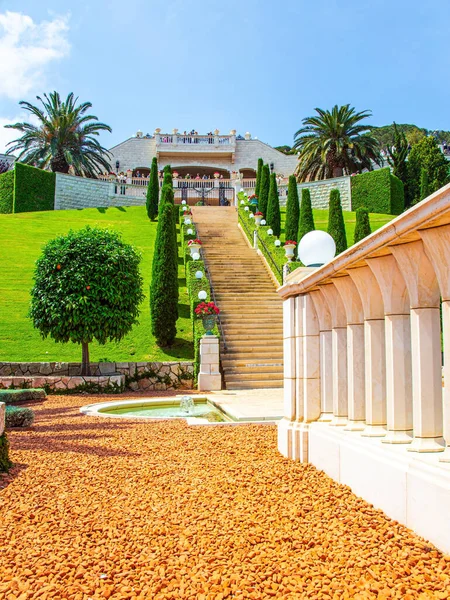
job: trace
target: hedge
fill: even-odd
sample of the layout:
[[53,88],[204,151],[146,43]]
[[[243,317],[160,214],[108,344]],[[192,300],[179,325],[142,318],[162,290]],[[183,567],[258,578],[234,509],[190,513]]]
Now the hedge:
[[39,401],[46,399],[47,395],[44,389],[38,388],[29,388],[27,389],[14,389],[0,390],[0,402],[4,402],[6,404],[11,404],[20,402]]
[[9,458],[9,444],[6,432],[2,432],[4,433],[0,437],[0,472],[7,472],[12,465],[12,463]]
[[391,174],[390,169],[387,167],[351,177],[351,197],[352,211],[356,211],[359,207],[366,207],[370,213],[395,214],[400,214],[404,209],[405,202],[404,197],[404,186],[400,179]]
[[5,423],[6,428],[21,427],[29,427],[33,424],[34,420],[34,412],[30,409],[26,407],[22,407],[10,406],[6,406]]
[[14,180],[14,194],[13,213],[54,210],[56,174],[55,173],[38,169],[34,167],[20,163],[16,163],[14,170],[15,175]]
[[[196,307],[201,301],[198,297],[199,291],[204,291],[208,294],[205,302],[211,301],[211,291],[209,281],[206,275],[205,262],[201,259],[194,261],[191,257],[188,245],[189,240],[196,239],[197,233],[195,224],[185,225],[182,212],[180,215],[180,236],[186,275],[186,286],[188,291],[190,311],[190,315],[193,329],[194,353],[194,376],[197,380],[200,366],[200,342],[202,337],[205,333],[201,319],[197,318],[194,311]],[[204,275],[200,280],[195,277],[195,271],[202,271]],[[213,330],[214,335],[220,338],[219,328],[216,324]],[[192,229],[193,234],[187,234],[187,229]]]
[[14,184],[14,171],[10,170],[0,175],[0,214],[9,214],[13,212]]

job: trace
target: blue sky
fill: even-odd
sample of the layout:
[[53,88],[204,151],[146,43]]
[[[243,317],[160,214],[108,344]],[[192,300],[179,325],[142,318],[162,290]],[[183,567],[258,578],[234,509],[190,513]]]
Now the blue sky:
[[[277,2],[262,0],[195,0],[79,0],[75,3],[64,0],[0,0],[0,126],[20,117],[19,99],[34,101],[35,95],[55,89],[65,95],[69,90],[93,104],[93,113],[113,128],[113,133],[104,135],[101,142],[109,148],[141,129],[146,133],[159,127],[170,132],[173,127],[204,132],[217,128],[224,133],[235,127],[241,134],[247,131],[272,145],[290,144],[304,117],[311,115],[315,107],[330,108],[335,104],[352,103],[358,110],[372,109],[371,124],[412,123],[431,129],[450,129],[450,0],[437,0],[427,3],[416,0],[288,0]],[[0,152],[13,133],[0,127]]]

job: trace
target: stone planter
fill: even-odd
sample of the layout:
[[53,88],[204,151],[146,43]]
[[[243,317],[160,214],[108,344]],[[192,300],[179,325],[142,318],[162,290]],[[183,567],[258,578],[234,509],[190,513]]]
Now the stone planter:
[[260,226],[261,222],[263,219],[263,215],[255,215],[255,222],[257,226]]
[[206,315],[202,317],[202,321],[204,329],[205,329],[206,335],[213,335],[212,330],[214,328],[216,320],[216,315]]
[[192,257],[194,253],[200,253],[200,248],[201,248],[200,244],[199,244],[194,243],[189,245],[189,250]]
[[297,246],[293,244],[289,244],[284,246],[285,251],[285,255],[289,262],[293,260],[294,256],[294,252],[296,247]]

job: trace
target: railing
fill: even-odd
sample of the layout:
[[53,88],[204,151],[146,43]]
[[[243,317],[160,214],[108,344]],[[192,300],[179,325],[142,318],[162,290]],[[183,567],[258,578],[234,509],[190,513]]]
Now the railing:
[[242,182],[242,187],[245,189],[254,189],[256,185],[256,178],[252,179],[243,179]]
[[[200,254],[202,259],[204,263],[205,273],[208,279],[212,298],[214,304],[218,305],[215,294],[214,287],[212,281],[210,272],[208,268],[206,259],[204,255],[204,252],[202,248],[200,248]],[[217,316],[218,327],[220,332],[221,339],[223,343],[224,352],[227,352],[227,347],[225,335],[222,322],[220,316],[220,312]]]
[[198,189],[201,188],[210,188],[214,187],[218,188],[221,187],[230,188],[232,187],[231,180],[227,179],[182,179],[178,178],[173,180],[173,184],[174,188],[183,188],[185,187]]
[[194,145],[219,145],[221,146],[234,144],[235,137],[230,135],[219,135],[211,134],[213,135],[176,134],[160,134],[156,134],[156,143],[159,144]]
[[200,202],[201,202],[205,205],[214,206],[227,206],[233,203],[234,199],[234,188],[203,187],[198,189],[194,188],[185,187],[183,188],[174,188],[174,195],[175,203],[179,204],[184,200],[188,205],[192,206]]
[[[252,230],[249,226],[249,222],[244,218],[242,217],[240,212],[238,210],[238,218],[240,223],[245,231],[245,232],[251,244],[256,239],[256,245],[261,244],[264,250],[263,255],[269,263],[269,267],[270,267],[275,277],[280,283],[283,281],[283,271],[273,258],[272,254],[267,246],[261,237],[260,237],[257,229]],[[278,273],[278,279],[276,276]]]

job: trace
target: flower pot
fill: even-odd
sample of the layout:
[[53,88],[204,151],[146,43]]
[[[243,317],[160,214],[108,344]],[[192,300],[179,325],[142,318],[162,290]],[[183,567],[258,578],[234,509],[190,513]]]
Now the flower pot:
[[213,335],[212,330],[214,328],[216,320],[216,315],[203,315],[202,320],[203,326],[207,335]]
[[261,215],[255,215],[255,222],[257,226],[260,226],[261,222],[263,218],[263,216]]
[[289,244],[284,246],[286,258],[290,261],[294,258],[294,251],[296,246],[292,244]]
[[191,256],[195,253],[200,253],[200,244],[194,244],[196,243],[189,245],[189,248]]

